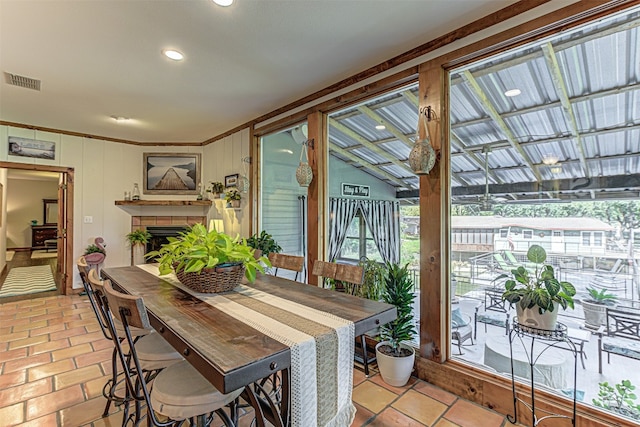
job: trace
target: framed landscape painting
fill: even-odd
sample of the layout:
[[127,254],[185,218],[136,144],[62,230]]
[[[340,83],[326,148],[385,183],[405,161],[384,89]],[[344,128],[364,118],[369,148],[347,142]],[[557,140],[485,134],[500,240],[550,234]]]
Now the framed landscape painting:
[[201,161],[201,155],[197,153],[182,154],[178,153],[144,153],[144,162],[143,167],[144,173],[143,194],[156,195],[198,195],[198,191],[200,183]]

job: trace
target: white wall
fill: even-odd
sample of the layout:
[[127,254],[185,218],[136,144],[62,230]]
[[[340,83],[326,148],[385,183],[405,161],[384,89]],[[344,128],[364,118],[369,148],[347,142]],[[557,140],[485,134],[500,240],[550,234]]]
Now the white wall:
[[[107,256],[105,260],[105,267],[130,265],[130,250],[124,237],[130,230],[130,215],[115,205],[115,200],[122,200],[125,190],[131,191],[134,182],[141,184],[143,179],[143,153],[167,152],[202,153],[203,185],[212,180],[223,180],[225,175],[241,172],[241,158],[249,154],[249,130],[244,130],[205,147],[145,147],[100,140],[5,126],[0,126],[0,160],[10,162],[75,168],[73,253],[68,255],[74,260],[83,254],[85,248],[97,237],[103,237],[106,244]],[[8,136],[14,136],[56,142],[56,160],[48,160],[25,157],[8,156]],[[247,201],[243,200],[243,211],[210,209],[210,217],[224,215],[230,231],[248,235],[249,223]],[[152,200],[193,200],[196,196],[152,196],[143,194],[141,198]],[[6,238],[2,238],[0,260],[0,265],[4,265]],[[74,289],[82,286],[74,268]],[[92,223],[84,223],[84,217],[92,217]],[[1,234],[6,237],[5,220]],[[3,216],[7,212],[3,205]],[[0,183],[4,177],[0,174]]]
[[7,183],[5,188],[6,202],[6,224],[7,248],[26,248],[31,246],[31,220],[37,220],[37,225],[42,225],[44,221],[43,214],[43,199],[57,199],[58,185],[58,181],[28,180],[30,179],[7,179]]
[[[6,223],[6,197],[7,175],[7,170],[3,168],[0,168],[0,184],[2,184],[2,188],[0,190],[1,203],[0,204],[0,272],[4,271],[6,264],[6,234],[7,230]],[[1,134],[1,128],[0,130],[0,136]]]

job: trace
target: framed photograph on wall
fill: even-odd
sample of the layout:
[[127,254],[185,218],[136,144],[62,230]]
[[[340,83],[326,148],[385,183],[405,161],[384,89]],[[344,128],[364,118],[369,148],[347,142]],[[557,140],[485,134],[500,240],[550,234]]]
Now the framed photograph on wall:
[[9,136],[8,139],[8,155],[15,156],[38,158],[51,160],[55,160],[55,142],[49,141],[45,141]]
[[143,168],[144,171],[143,194],[156,195],[198,195],[198,191],[200,183],[201,169],[201,155],[198,153],[190,153],[186,154],[176,153],[144,153]]
[[235,174],[231,175],[225,176],[225,187],[228,188],[233,187],[237,187],[238,184],[239,174]]

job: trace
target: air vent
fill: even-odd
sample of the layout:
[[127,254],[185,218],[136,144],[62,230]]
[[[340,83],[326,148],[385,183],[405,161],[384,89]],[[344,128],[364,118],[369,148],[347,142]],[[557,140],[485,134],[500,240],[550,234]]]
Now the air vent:
[[5,71],[6,79],[8,84],[16,86],[35,90],[40,91],[41,81],[36,79],[9,73]]

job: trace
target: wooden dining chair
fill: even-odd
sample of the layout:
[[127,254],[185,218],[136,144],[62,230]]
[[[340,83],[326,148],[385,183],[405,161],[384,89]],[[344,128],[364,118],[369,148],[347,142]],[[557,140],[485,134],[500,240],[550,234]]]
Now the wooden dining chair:
[[[123,326],[127,343],[129,347],[128,353],[123,347],[121,339],[113,339],[121,364],[127,367],[124,372],[127,388],[136,404],[136,411],[140,411],[143,404],[146,404],[147,426],[180,426],[188,419],[191,425],[213,425],[213,413],[217,414],[225,426],[232,427],[236,425],[237,417],[237,400],[243,388],[227,394],[222,394],[188,362],[183,360],[160,371],[154,379],[151,388],[146,373],[141,362],[139,348],[131,332],[132,328],[145,329],[151,328],[148,315],[142,297],[133,296],[120,293],[113,289],[109,280],[104,280],[104,287],[108,309],[108,322],[113,337],[116,333],[116,320]],[[230,406],[230,415],[223,410],[226,406]],[[136,412],[135,421],[139,421],[142,417]],[[157,415],[169,418],[161,421]],[[217,420],[215,425],[220,425]]]
[[315,260],[312,269],[312,274],[323,278],[322,287],[325,288],[327,283],[327,279],[335,279],[337,268],[337,263],[331,263],[319,260]]
[[[184,359],[169,343],[168,343],[159,335],[153,332],[152,328],[135,328],[131,327],[129,332],[133,337],[142,367],[148,378],[152,378],[161,370]],[[96,270],[92,268],[87,276],[82,260],[78,260],[78,268],[83,279],[83,285],[102,331],[106,339],[113,340],[108,318],[105,290],[103,281],[99,278]],[[103,395],[107,400],[103,416],[107,416],[111,403],[118,405],[124,404],[125,415],[128,414],[130,395],[127,390],[122,390],[120,378],[124,375],[123,365],[117,364],[118,350],[114,347],[112,357],[112,377],[108,380],[103,389]],[[121,322],[114,320],[115,335],[116,339],[121,342],[125,340],[126,332]]]
[[274,276],[277,276],[278,270],[280,268],[296,272],[294,280],[297,281],[300,273],[303,269],[304,263],[304,256],[297,256],[278,253],[271,253],[267,256],[271,264],[275,269]]

